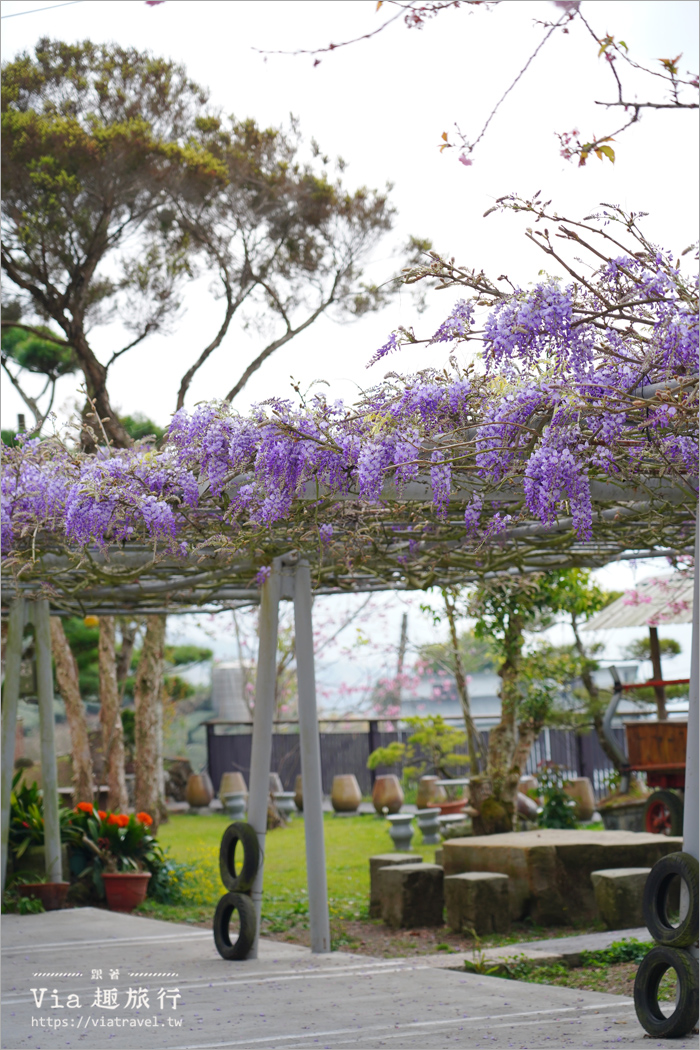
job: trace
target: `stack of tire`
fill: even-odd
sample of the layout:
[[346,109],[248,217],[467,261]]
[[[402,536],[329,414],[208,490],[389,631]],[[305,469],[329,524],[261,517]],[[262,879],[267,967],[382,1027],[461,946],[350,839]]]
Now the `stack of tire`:
[[[679,852],[665,856],[654,865],[646,882],[643,901],[644,920],[656,945],[642,961],[636,976],[634,991],[635,1010],[640,1023],[649,1035],[660,1038],[679,1038],[691,1033],[698,1023],[698,959],[697,955],[699,906],[698,899],[698,860],[687,853]],[[675,1009],[666,1017],[659,1004],[659,986],[662,978],[669,969],[675,971],[677,986]],[[671,921],[671,888],[679,877],[681,884],[681,902],[680,917],[674,926]]]
[[[234,822],[226,828],[221,842],[219,858],[221,879],[227,891],[219,900],[214,917],[213,929],[216,948],[225,960],[243,960],[247,957],[255,940],[256,930],[256,912],[250,894],[260,863],[260,850],[257,835],[252,827],[244,822]],[[230,932],[231,921],[235,912],[238,916],[239,936],[232,942]],[[240,870],[236,872],[236,850],[239,844],[242,850],[243,858]]]

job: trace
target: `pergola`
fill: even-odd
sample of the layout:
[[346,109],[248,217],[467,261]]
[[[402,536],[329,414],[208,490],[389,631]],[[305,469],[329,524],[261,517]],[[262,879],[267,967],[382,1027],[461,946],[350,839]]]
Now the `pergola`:
[[[44,794],[47,876],[60,879],[60,844],[53,730],[53,694],[49,629],[49,604],[55,614],[164,614],[223,610],[260,603],[260,629],[252,745],[248,820],[257,833],[264,860],[274,703],[279,601],[294,602],[300,735],[311,945],[312,952],[331,951],[323,831],[321,772],[313,654],[312,595],[451,587],[505,573],[528,573],[573,567],[598,567],[620,558],[692,553],[692,524],[697,506],[695,488],[658,478],[629,483],[592,482],[594,516],[591,540],[579,541],[568,518],[560,516],[550,528],[523,515],[523,495],[520,486],[479,486],[483,501],[512,509],[518,522],[478,545],[464,537],[463,510],[476,491],[473,485],[456,483],[450,494],[449,512],[444,520],[430,519],[430,481],[412,482],[399,491],[389,482],[375,504],[362,503],[354,493],[332,495],[333,522],[338,537],[330,552],[309,541],[290,551],[289,531],[279,524],[267,532],[264,552],[269,572],[259,588],[251,581],[260,562],[259,548],[226,549],[221,545],[201,544],[195,556],[181,558],[134,543],[101,551],[72,550],[58,544],[15,566],[3,592],[3,612],[9,616],[2,733],[2,871],[4,884],[22,639],[25,624],[31,618],[35,631]],[[698,857],[698,767],[696,749],[698,734],[698,546],[695,538],[695,589],[684,834],[684,850]],[[252,892],[260,929],[264,866],[261,862]],[[304,499],[318,501],[319,493],[298,498],[303,509]],[[257,934],[251,957],[257,954]]]

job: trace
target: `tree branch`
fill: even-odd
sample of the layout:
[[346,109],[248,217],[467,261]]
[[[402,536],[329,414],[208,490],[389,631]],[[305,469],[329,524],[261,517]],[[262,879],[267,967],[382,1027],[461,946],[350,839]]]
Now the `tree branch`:
[[26,331],[39,337],[47,341],[66,348],[72,348],[72,344],[55,336],[46,333],[35,327],[18,322],[2,320],[0,323],[3,328],[17,328]]
[[16,377],[13,376],[7,365],[5,356],[3,355],[1,363],[11,382],[20,395],[22,399],[32,413],[35,419],[35,425],[40,426],[43,422],[43,418],[36,401],[24,392]]
[[278,349],[311,325],[335,300],[335,291],[340,278],[340,273],[337,273],[330,295],[301,325],[294,329],[289,329],[285,335],[269,344],[248,366],[236,384],[226,396],[225,401],[230,402],[238,395],[254,372],[258,370],[268,357]]

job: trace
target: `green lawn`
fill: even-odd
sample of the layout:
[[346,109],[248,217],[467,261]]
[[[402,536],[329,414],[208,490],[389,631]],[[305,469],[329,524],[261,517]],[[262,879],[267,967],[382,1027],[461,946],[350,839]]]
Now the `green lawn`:
[[[203,922],[210,923],[219,898],[225,891],[219,877],[218,856],[220,840],[230,819],[223,815],[191,816],[186,814],[173,816],[159,830],[158,839],[174,860],[189,866],[184,882],[185,904],[162,905],[149,900],[139,911],[153,916],[174,921]],[[369,895],[369,857],[374,854],[393,851],[387,823],[373,816],[339,817],[327,813],[324,822],[329,901],[331,919],[367,918]],[[306,871],[303,818],[296,817],[287,827],[269,831],[266,842],[262,931],[279,932],[303,923],[307,910]],[[412,850],[421,854],[426,861],[433,861],[436,848],[417,845],[421,835],[415,834]]]

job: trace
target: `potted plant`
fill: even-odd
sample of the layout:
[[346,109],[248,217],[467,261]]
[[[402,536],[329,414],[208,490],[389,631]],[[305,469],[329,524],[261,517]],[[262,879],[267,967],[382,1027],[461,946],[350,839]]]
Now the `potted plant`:
[[[466,746],[467,734],[462,730],[449,726],[441,715],[422,717],[410,717],[405,720],[412,731],[406,743],[395,741],[385,747],[376,749],[369,757],[367,764],[371,770],[381,766],[390,766],[408,761],[408,765],[404,766],[403,775],[406,782],[418,781],[424,774],[435,773],[442,779],[450,779],[468,766],[469,760],[466,755],[458,752],[456,748]],[[467,803],[465,797],[456,797],[448,790],[445,801],[428,802],[427,806],[438,805],[442,813],[461,812]]]
[[93,879],[98,889],[103,886],[109,909],[130,912],[145,899],[151,872],[148,868],[162,865],[162,852],[155,838],[149,830],[153,822],[149,814],[144,812],[130,815],[97,810],[89,803],[79,803],[73,813],[70,826],[71,841],[79,848],[84,849],[93,860],[80,875],[85,875],[92,867]]
[[[13,778],[10,805],[10,814],[8,834],[8,865],[17,875],[21,874],[25,881],[37,883],[45,877],[46,864],[45,860],[44,837],[43,792],[34,781],[31,785],[20,782],[24,770],[18,769]],[[65,843],[70,817],[70,811],[61,806],[59,812],[61,838]],[[67,874],[68,868],[67,849],[64,844],[61,851],[62,871]]]
[[58,910],[64,906],[70,885],[67,881],[53,882],[44,877],[31,873],[20,873],[16,874],[13,883],[13,887],[21,897],[28,898],[40,901],[45,911]]

